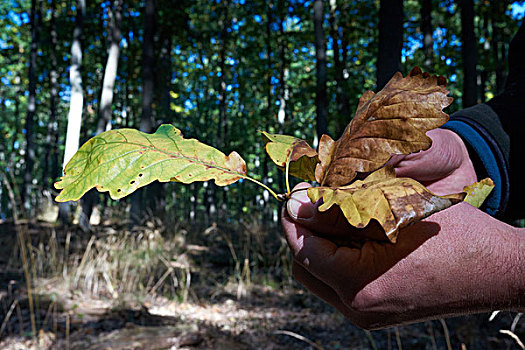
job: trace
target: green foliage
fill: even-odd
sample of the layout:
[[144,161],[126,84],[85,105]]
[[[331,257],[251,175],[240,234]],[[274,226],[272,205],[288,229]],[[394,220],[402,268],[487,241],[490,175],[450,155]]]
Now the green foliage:
[[[177,2],[177,7],[165,0],[157,1],[156,68],[157,75],[152,116],[156,125],[173,122],[189,137],[196,137],[227,152],[239,148],[247,155],[248,171],[263,183],[280,183],[280,170],[268,166],[270,160],[262,156],[264,146],[255,130],[264,130],[273,134],[288,134],[301,139],[315,140],[315,57],[311,1],[230,1],[226,20],[220,3],[201,0]],[[34,132],[36,162],[33,170],[32,203],[36,205],[41,192],[60,176],[69,104],[69,73],[71,45],[75,13],[74,2],[56,0],[36,2],[42,4],[37,66],[37,103]],[[0,164],[13,175],[13,188],[21,187],[26,148],[24,118],[27,108],[28,63],[31,39],[29,17],[32,2],[25,0],[14,2],[1,2],[0,10]],[[344,72],[342,84],[351,110],[355,110],[362,91],[375,89],[375,69],[377,49],[378,0],[354,1],[337,1],[335,20],[339,28],[337,38],[330,36],[327,1],[325,28],[327,43],[329,115],[328,128],[330,135],[339,136],[350,119],[350,115],[340,115],[337,109],[334,57],[338,54]],[[142,66],[143,2],[124,2],[123,9],[121,52],[113,102],[111,128],[140,127],[142,96]],[[505,50],[519,23],[510,10],[510,2],[476,2],[475,4],[480,80],[479,102],[497,94],[497,72],[505,72]],[[106,60],[110,1],[87,1],[83,38],[84,51],[82,73],[85,93],[81,144],[96,134],[101,85]],[[244,212],[261,207],[264,200],[252,187],[239,183],[226,189],[196,184],[189,186],[164,185],[167,193],[177,193],[166,197],[166,207],[180,217],[188,217],[194,208],[197,215],[211,212],[211,200],[219,208],[229,207],[225,215],[235,218]],[[432,66],[428,70],[449,77],[449,89],[456,100],[447,112],[460,109],[462,86],[460,24],[459,11],[454,1],[433,1],[434,48]],[[405,5],[405,39],[403,65],[406,73],[409,67],[422,65],[424,57],[421,47],[420,1],[406,0]],[[51,120],[51,57],[53,50],[57,58],[57,90],[56,120]],[[0,197],[0,218],[12,217],[7,190],[2,187]],[[221,85],[226,87],[224,98],[226,122],[219,128]],[[57,45],[51,45],[52,5],[55,9]],[[334,52],[334,39],[339,41],[340,52]],[[493,9],[499,3],[504,4],[503,11]],[[226,59],[221,66],[221,52]]]

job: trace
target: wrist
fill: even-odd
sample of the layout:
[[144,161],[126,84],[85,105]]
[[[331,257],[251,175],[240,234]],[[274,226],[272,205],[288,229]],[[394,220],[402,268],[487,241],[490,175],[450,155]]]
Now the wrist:
[[[469,313],[489,312],[495,310],[507,310],[520,311],[524,309],[525,281],[525,231],[514,228],[465,203],[462,203],[435,214],[421,222],[407,227],[401,232],[396,245],[385,247],[384,255],[393,259],[396,263],[372,283],[365,286],[351,306],[361,312],[368,328],[375,328],[442,317],[454,316]],[[415,250],[409,247],[417,240],[421,240]],[[437,227],[436,232],[426,231],[425,227]],[[385,316],[380,319],[375,316],[379,313]],[[409,252],[405,256],[404,244]]]
[[499,256],[501,260],[499,272],[502,281],[500,285],[501,301],[498,306],[498,309],[521,312],[525,312],[525,228],[516,228],[502,223],[503,228],[510,234],[501,234],[506,238],[501,240],[497,247]]
[[[450,274],[455,280],[450,281],[452,290],[456,288],[454,295],[464,295],[456,305],[451,304],[451,314],[469,312],[488,312],[496,310],[510,310],[514,311],[523,310],[524,306],[525,284],[525,231],[511,226],[490,216],[484,212],[466,204],[456,206],[459,210],[459,215],[454,218],[456,224],[452,230],[454,236],[450,238],[459,248],[454,258]],[[457,224],[460,219],[464,224]],[[443,225],[452,224],[445,221]]]

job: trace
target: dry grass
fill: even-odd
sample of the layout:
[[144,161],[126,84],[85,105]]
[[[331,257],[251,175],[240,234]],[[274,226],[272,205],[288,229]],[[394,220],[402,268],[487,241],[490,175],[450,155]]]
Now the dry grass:
[[256,223],[239,221],[236,225],[225,226],[213,224],[209,227],[182,227],[175,222],[165,223],[152,218],[141,227],[130,230],[116,222],[98,227],[89,235],[66,228],[56,228],[52,226],[27,226],[18,244],[5,244],[3,253],[11,256],[6,265],[9,269],[24,271],[20,256],[26,247],[26,279],[32,286],[34,310],[30,312],[29,289],[19,287],[0,295],[3,312],[0,324],[0,348],[14,348],[24,342],[24,348],[47,348],[59,344],[65,347],[82,343],[85,322],[97,324],[108,318],[117,323],[106,330],[96,331],[90,341],[95,344],[101,331],[108,342],[111,337],[125,338],[116,319],[127,318],[115,310],[131,310],[148,315],[139,322],[152,326],[190,324],[198,324],[199,334],[190,334],[213,347],[215,339],[232,337],[244,345],[254,342],[263,347],[299,349],[304,347],[332,349],[342,348],[415,349],[425,347],[430,349],[471,348],[475,338],[487,348],[520,348],[523,331],[519,316],[500,312],[490,323],[487,316],[457,320],[437,321],[396,329],[366,333],[350,325],[337,313],[297,286],[291,277],[290,257],[285,242],[278,229],[264,229]]

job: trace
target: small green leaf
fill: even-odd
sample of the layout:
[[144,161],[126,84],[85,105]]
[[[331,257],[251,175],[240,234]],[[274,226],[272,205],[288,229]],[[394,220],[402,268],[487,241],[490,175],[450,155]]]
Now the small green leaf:
[[290,161],[289,173],[294,176],[307,181],[315,181],[315,167],[318,162],[318,156],[316,151],[304,140],[291,136],[275,134],[271,134],[261,131],[265,145],[266,151],[274,163],[283,171],[287,162]]
[[469,186],[464,187],[463,192],[467,193],[466,197],[465,197],[464,201],[478,208],[482,205],[485,200],[489,195],[494,187],[495,186],[493,182],[490,178],[486,178]]
[[184,139],[181,131],[171,125],[164,124],[153,134],[148,134],[132,129],[111,130],[100,134],[91,139],[80,148],[67,165],[60,181],[55,183],[55,187],[62,190],[56,200],[62,202],[79,199],[89,190],[95,186],[99,192],[109,191],[112,199],[119,199],[156,180],[163,182],[176,181],[184,183],[212,180],[219,186],[224,186],[246,177],[246,163],[235,151],[227,156],[219,150],[193,139]]

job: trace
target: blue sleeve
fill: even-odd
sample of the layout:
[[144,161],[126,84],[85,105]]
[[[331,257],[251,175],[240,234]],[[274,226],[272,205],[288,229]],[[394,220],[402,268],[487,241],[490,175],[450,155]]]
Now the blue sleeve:
[[502,217],[506,209],[509,197],[509,178],[508,155],[506,154],[508,146],[508,136],[504,133],[497,116],[486,104],[480,104],[473,107],[462,110],[453,114],[448,122],[441,127],[454,131],[457,134],[464,140],[474,164],[477,174],[480,179],[488,176],[494,181],[495,187],[482,208],[491,215],[497,217]]
[[481,173],[484,173],[494,181],[494,189],[485,202],[483,209],[489,214],[496,217],[500,212],[504,210],[502,200],[503,185],[501,175],[502,170],[498,165],[498,163],[490,147],[480,134],[472,127],[463,121],[457,120],[451,120],[441,127],[441,128],[452,130],[462,138],[466,142],[470,152],[474,152],[479,160],[479,162],[474,162],[476,168],[476,173],[480,174],[480,164],[483,168]]

